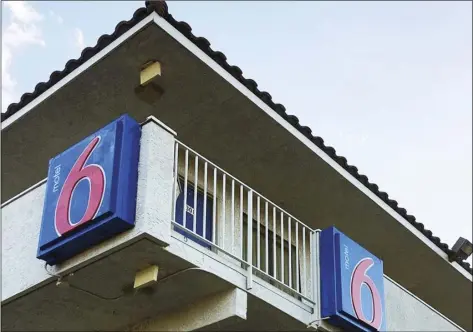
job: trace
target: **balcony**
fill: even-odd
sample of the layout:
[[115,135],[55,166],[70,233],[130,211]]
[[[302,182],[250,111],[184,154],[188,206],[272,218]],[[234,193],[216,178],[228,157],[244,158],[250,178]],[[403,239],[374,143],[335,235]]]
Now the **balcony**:
[[316,292],[313,285],[316,254],[313,250],[316,231],[312,229],[256,191],[199,154],[181,142],[176,141],[174,174],[177,174],[173,192],[173,219],[172,223],[175,235],[187,241],[189,240],[246,269],[250,287],[254,275],[288,293],[296,298],[313,306],[316,300]]
[[[188,315],[197,302],[202,308],[208,303],[231,303],[228,313],[217,312],[214,320],[203,325],[186,325],[186,330],[195,328],[229,330],[305,330],[309,325],[335,331],[319,316],[318,230],[310,227],[270,200],[271,193],[261,194],[175,138],[175,133],[154,118],[143,123],[140,157],[136,222],[135,228],[101,244],[57,266],[47,267],[35,258],[45,187],[43,181],[2,205],[2,309],[3,313],[2,328],[8,330],[150,330],[163,328],[163,318],[178,313]],[[385,291],[387,331],[460,331],[459,327],[389,278],[385,276]],[[160,269],[158,285],[148,291],[131,294],[127,288],[136,272],[149,264],[158,264]],[[70,287],[63,288],[56,283],[59,276],[66,278]]]

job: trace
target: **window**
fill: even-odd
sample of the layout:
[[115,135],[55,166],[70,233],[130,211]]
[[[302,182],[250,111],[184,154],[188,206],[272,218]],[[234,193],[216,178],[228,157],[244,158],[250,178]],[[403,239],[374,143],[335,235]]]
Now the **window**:
[[[214,201],[213,196],[207,193],[207,198],[205,218],[205,226],[204,223],[204,192],[197,186],[197,205],[194,207],[195,190],[194,184],[188,181],[187,184],[187,193],[185,219],[185,226],[183,222],[184,213],[183,209],[184,201],[184,178],[179,177],[177,184],[177,196],[175,205],[176,209],[175,221],[179,224],[184,226],[188,229],[192,231],[194,226],[194,214],[196,219],[195,232],[209,241],[212,241],[213,229],[213,207]],[[210,245],[187,232],[176,227],[175,231],[185,236],[195,242],[210,249]],[[205,238],[204,235],[204,226],[205,228]]]
[[[301,283],[299,279],[299,289],[297,289],[297,278],[301,277],[297,275],[297,269],[296,264],[300,264],[296,260],[296,248],[292,243],[290,250],[289,247],[289,242],[285,239],[281,241],[281,236],[276,233],[276,253],[274,252],[273,235],[274,237],[273,231],[268,229],[268,274],[280,281],[282,281],[281,264],[281,243],[284,245],[284,267],[283,271],[284,277],[284,284],[299,292],[301,291]],[[260,246],[260,262],[259,269],[266,273],[266,230],[264,225],[260,223],[260,230],[259,235],[257,229],[257,221],[253,219],[252,225],[253,229],[252,236],[252,260],[253,266],[257,267],[257,239],[259,236]],[[243,229],[243,258],[246,262],[248,255],[247,251],[248,227],[248,217],[244,212]],[[289,249],[291,252],[291,285],[289,285]],[[285,291],[286,289],[278,283],[270,279],[270,283],[282,290]],[[274,261],[274,256],[276,256],[276,261]],[[284,232],[288,232],[286,228]],[[277,275],[273,275],[275,271]]]

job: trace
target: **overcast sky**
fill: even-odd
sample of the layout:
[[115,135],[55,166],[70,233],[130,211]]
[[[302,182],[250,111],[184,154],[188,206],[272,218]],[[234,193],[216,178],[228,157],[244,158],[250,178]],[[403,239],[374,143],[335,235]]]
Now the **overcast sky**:
[[[315,134],[320,136],[381,188],[451,247],[460,235],[471,240],[472,226],[472,5],[471,1],[455,2],[384,2],[224,2],[211,1],[207,2],[168,2],[170,12],[176,19],[188,22],[196,35],[204,36],[211,42],[213,49],[223,51],[231,64],[239,66],[246,77],[255,79],[262,90],[269,91],[275,102],[284,104],[289,113],[298,116],[302,124],[310,126]],[[47,81],[51,71],[63,69],[67,60],[78,57],[85,46],[94,46],[100,34],[112,33],[118,21],[130,19],[135,9],[143,5],[142,1],[125,1],[18,2],[2,2],[2,111],[25,92],[31,92],[39,81]]]

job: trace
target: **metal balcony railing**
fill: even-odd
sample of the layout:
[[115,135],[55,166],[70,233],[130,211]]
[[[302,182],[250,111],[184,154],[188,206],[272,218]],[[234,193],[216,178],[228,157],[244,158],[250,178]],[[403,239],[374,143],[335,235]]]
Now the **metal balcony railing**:
[[175,231],[196,243],[223,256],[247,269],[249,288],[254,274],[299,299],[305,299],[311,303],[315,303],[314,268],[317,257],[314,251],[315,231],[253,189],[225,171],[184,144],[177,141],[175,149],[173,204],[173,226]]

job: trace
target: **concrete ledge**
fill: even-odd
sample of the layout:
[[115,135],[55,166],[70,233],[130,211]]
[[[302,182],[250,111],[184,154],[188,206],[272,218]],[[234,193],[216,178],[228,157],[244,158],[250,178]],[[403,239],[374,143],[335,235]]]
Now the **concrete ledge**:
[[153,318],[144,321],[132,327],[129,331],[188,331],[200,329],[209,330],[218,330],[225,326],[231,325],[247,318],[247,293],[239,289],[235,288],[234,289],[209,296],[182,308],[168,313],[163,313]]
[[172,135],[176,137],[177,135],[177,133],[154,116],[149,116],[141,125],[143,126],[151,122],[156,124],[160,126],[161,128],[165,130]]

